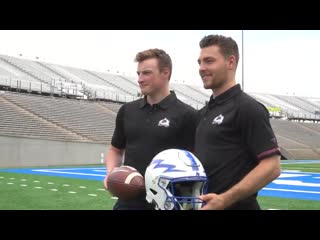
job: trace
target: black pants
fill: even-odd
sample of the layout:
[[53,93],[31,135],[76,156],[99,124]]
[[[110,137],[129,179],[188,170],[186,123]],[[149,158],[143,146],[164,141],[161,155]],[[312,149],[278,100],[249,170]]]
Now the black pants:
[[154,207],[145,200],[145,196],[143,196],[131,201],[121,201],[119,198],[118,200],[115,204],[113,208],[113,210],[154,210]]
[[238,202],[226,209],[227,210],[261,210],[260,206],[258,202],[255,197],[251,197],[249,198]]

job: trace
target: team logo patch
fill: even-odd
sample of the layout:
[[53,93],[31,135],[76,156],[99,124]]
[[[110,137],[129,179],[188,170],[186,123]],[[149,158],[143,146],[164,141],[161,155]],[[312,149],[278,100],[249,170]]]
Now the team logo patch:
[[170,122],[167,118],[163,118],[165,119],[160,120],[158,124],[158,126],[169,127],[170,126]]
[[217,124],[219,125],[223,122],[224,118],[224,117],[221,113],[219,116],[215,117],[213,121],[212,120],[212,124]]

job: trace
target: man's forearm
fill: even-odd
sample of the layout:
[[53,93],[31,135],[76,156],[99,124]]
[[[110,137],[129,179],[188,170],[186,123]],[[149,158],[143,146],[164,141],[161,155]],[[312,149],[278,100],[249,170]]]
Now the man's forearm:
[[236,202],[237,202],[248,197],[257,192],[275,179],[280,175],[280,156],[274,156],[269,158],[261,160],[259,164],[250,172],[238,183],[231,188],[227,191],[221,194],[220,194],[227,208]]
[[106,163],[107,173],[109,173],[113,168],[118,167],[122,164],[122,159],[123,151],[119,149],[117,149],[111,146],[107,154],[106,159]]

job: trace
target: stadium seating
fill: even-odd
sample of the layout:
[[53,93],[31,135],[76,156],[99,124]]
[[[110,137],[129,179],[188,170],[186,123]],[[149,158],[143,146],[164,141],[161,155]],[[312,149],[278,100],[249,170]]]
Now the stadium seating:
[[[0,107],[0,112],[7,112],[12,114],[3,114],[1,119],[11,125],[18,134],[24,135],[25,130],[28,136],[37,136],[37,134],[42,134],[43,130],[42,123],[47,123],[43,126],[51,125],[53,129],[57,128],[64,131],[64,139],[72,141],[86,141],[98,143],[109,143],[114,128],[115,116],[114,112],[99,105],[99,103],[94,102],[44,96],[38,95],[23,94],[9,92],[5,92],[0,95],[2,103]],[[51,134],[50,131],[44,131],[47,138],[57,138],[55,134]],[[23,118],[30,119],[34,119],[29,124],[24,122]],[[70,134],[77,137],[76,138],[68,139]],[[4,133],[7,134],[10,129],[6,128]]]
[[[101,144],[110,144],[111,138],[115,125],[116,114],[123,103],[132,101],[140,98],[140,90],[136,78],[122,75],[75,68],[3,55],[0,55],[0,136],[7,136],[37,138],[73,142],[84,142]],[[283,120],[271,119],[271,123],[277,137],[285,158],[304,159],[320,159],[320,123],[315,123],[320,121],[320,98],[280,95],[260,93],[247,93],[270,109],[280,109],[277,117]],[[181,100],[197,109],[203,108],[212,93],[201,86],[183,84],[171,81],[170,86]]]

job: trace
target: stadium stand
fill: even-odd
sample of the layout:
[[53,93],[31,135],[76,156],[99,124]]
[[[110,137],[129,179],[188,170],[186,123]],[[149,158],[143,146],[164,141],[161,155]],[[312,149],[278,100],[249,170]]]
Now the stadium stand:
[[[109,145],[114,128],[116,114],[123,103],[135,100],[141,97],[137,79],[117,74],[106,73],[65,66],[13,57],[0,54],[0,136],[22,137],[67,142],[73,142]],[[316,98],[257,93],[248,93],[268,108],[272,117],[271,123],[279,142],[284,159],[320,159],[320,99]],[[171,81],[170,86],[181,100],[197,109],[203,107],[209,99],[211,92],[201,86],[189,85]]]
[[[113,131],[115,116],[114,112],[105,108],[94,102],[42,96],[5,92],[0,95],[1,100],[7,103],[6,107],[3,111],[8,110],[8,106],[12,106],[12,109],[19,109],[24,112],[50,124],[81,137],[73,140],[86,139],[84,140],[99,143],[109,143]],[[3,115],[2,119],[9,117],[8,122],[11,120],[12,125],[19,123],[20,116],[16,114],[16,119],[8,115]],[[37,133],[42,131],[41,128],[36,129],[32,124],[33,133]],[[47,135],[47,138],[51,138],[51,135]],[[21,128],[23,135],[24,128]]]
[[[318,128],[320,125],[319,123],[309,123],[309,127],[307,127],[303,124],[291,121],[283,120],[271,119],[271,124],[274,130],[278,140],[280,146],[292,155],[294,159],[320,159],[320,133],[312,128]],[[288,159],[288,156],[284,156],[284,157]],[[314,126],[311,128],[310,126]]]
[[80,135],[59,126],[25,110],[14,104],[2,97],[0,97],[0,134],[6,136],[24,137],[39,138],[49,139],[61,141],[79,141],[81,142],[90,140]]
[[121,106],[123,105],[119,103],[105,102],[101,101],[103,102],[99,102],[99,104],[108,109],[114,112],[114,114],[116,114]]

